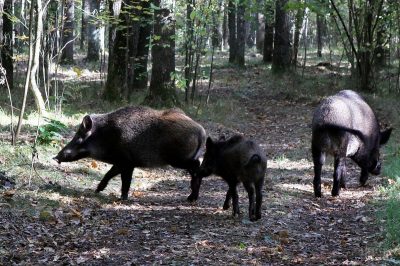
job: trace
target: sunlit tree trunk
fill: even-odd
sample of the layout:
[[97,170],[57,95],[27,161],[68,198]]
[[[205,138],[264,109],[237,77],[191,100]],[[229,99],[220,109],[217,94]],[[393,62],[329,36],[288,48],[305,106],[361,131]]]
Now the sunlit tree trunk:
[[256,46],[257,50],[259,53],[263,53],[264,42],[265,34],[265,25],[264,14],[260,13],[257,13],[257,22],[256,41]]
[[85,2],[89,7],[89,11],[90,17],[88,17],[87,22],[87,39],[88,43],[87,58],[88,61],[98,61],[100,58],[100,31],[101,29],[98,21],[97,20],[97,16],[99,15],[100,9],[100,1],[98,0],[85,0]]
[[90,11],[90,1],[93,1],[91,0],[82,0],[82,9],[81,28],[80,45],[80,49],[83,50],[84,50],[85,45],[87,38],[87,27]]

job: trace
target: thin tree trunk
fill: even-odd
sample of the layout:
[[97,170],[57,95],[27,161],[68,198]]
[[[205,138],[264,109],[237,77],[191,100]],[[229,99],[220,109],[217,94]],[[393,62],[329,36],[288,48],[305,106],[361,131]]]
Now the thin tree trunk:
[[187,0],[186,7],[186,31],[185,54],[185,68],[184,72],[185,80],[185,102],[188,103],[189,101],[189,91],[190,85],[193,63],[192,65],[193,59],[192,61],[193,55],[193,22],[191,18],[191,14],[195,5],[195,0]]
[[298,53],[300,38],[300,34],[303,23],[305,13],[305,9],[299,9],[296,14],[295,27],[294,37],[293,46],[293,64],[296,68],[297,66],[297,61]]
[[318,57],[322,57],[323,37],[322,38],[323,31],[323,19],[322,15],[318,14],[317,14],[316,18],[317,34],[317,55]]
[[259,53],[263,53],[265,34],[265,25],[264,14],[258,13],[257,14],[257,18],[258,24],[257,22],[256,40],[256,46],[257,50]]

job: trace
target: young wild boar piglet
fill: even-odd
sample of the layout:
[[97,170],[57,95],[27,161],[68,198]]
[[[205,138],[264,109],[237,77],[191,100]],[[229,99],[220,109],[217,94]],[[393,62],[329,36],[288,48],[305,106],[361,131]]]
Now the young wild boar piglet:
[[348,157],[358,164],[361,169],[360,184],[364,186],[368,178],[368,173],[376,175],[380,173],[381,169],[380,152],[379,153],[380,146],[386,143],[389,139],[392,129],[380,131],[379,124],[373,111],[360,95],[353,91],[349,90],[343,90],[336,94],[323,100],[315,110],[312,123],[312,152],[315,174],[313,183],[315,196],[321,198],[321,170],[325,160],[325,154],[328,153],[334,156],[334,167],[332,196],[338,196],[340,187],[346,188],[346,171],[345,158]]
[[98,185],[96,193],[105,189],[110,179],[121,173],[122,186],[121,191],[121,199],[127,200],[134,167],[157,167],[167,165],[188,170],[192,177],[191,185],[192,191],[188,198],[189,201],[197,200],[201,179],[193,178],[200,164],[198,159],[199,151],[204,143],[206,136],[204,128],[187,116],[180,109],[171,109],[160,111],[145,107],[125,107],[110,113],[85,116],[77,132],[73,138],[54,158],[57,162],[69,162],[88,157],[113,165]]
[[267,164],[267,160],[266,156],[260,147],[254,142],[239,135],[235,135],[227,140],[223,138],[218,141],[214,141],[209,137],[206,142],[206,150],[203,161],[198,172],[198,177],[203,177],[215,174],[222,177],[228,183],[229,187],[223,207],[224,211],[229,208],[231,198],[233,205],[233,215],[239,215],[239,210],[237,184],[242,182],[248,194],[249,200],[249,217],[252,222],[261,218],[262,193],[264,180]]

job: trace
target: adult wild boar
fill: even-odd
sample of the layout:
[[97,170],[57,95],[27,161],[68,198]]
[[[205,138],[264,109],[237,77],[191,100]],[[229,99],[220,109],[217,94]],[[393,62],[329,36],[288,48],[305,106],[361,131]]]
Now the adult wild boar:
[[204,143],[206,135],[203,127],[194,121],[179,109],[157,110],[145,107],[125,107],[110,113],[85,116],[77,132],[73,138],[54,158],[57,162],[69,162],[88,157],[113,165],[103,178],[97,187],[96,192],[104,190],[110,179],[121,173],[122,186],[121,191],[121,199],[127,200],[134,167],[157,167],[167,165],[188,170],[192,177],[191,186],[192,190],[188,200],[197,200],[200,184],[201,179],[194,179],[193,176],[200,164],[198,158],[200,149]]
[[231,198],[233,205],[233,215],[239,215],[239,210],[237,184],[242,182],[248,194],[249,200],[249,217],[252,222],[261,218],[262,192],[267,163],[267,159],[261,148],[254,142],[239,135],[234,135],[226,141],[223,137],[218,141],[214,141],[209,137],[206,142],[206,150],[203,161],[198,172],[198,176],[205,177],[214,174],[220,176],[228,183],[229,187],[223,207],[224,211],[229,208]]
[[364,186],[368,178],[368,173],[376,175],[380,173],[381,169],[380,153],[379,152],[380,146],[386,143],[389,139],[392,129],[380,131],[379,124],[373,111],[360,95],[353,91],[349,90],[343,90],[336,94],[323,100],[315,110],[312,123],[312,152],[315,174],[313,183],[315,196],[321,198],[321,170],[325,160],[325,154],[328,153],[334,156],[334,167],[332,196],[338,196],[340,187],[346,188],[346,173],[345,158],[350,157],[361,169],[360,184]]

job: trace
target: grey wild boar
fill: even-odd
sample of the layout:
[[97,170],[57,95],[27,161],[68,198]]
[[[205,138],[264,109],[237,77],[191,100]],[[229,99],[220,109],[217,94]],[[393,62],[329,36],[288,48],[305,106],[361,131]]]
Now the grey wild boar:
[[125,107],[110,113],[85,116],[77,132],[73,138],[54,158],[58,163],[75,161],[87,157],[111,164],[111,169],[104,175],[95,192],[99,192],[105,189],[110,179],[119,174],[121,175],[122,184],[121,191],[121,199],[127,200],[134,167],[152,168],[167,165],[188,170],[192,178],[191,184],[192,190],[187,200],[193,201],[197,199],[200,185],[201,179],[193,178],[200,164],[198,158],[201,148],[205,141],[206,136],[204,128],[190,118],[182,111],[178,109],[171,109],[160,111],[145,107]]
[[349,156],[361,169],[360,184],[365,185],[369,173],[376,175],[380,173],[381,169],[380,152],[380,146],[386,143],[389,139],[392,129],[388,129],[381,131],[376,117],[373,111],[360,95],[353,91],[349,90],[343,90],[336,94],[323,100],[314,112],[312,124],[312,152],[314,167],[314,193],[316,197],[321,197],[321,170],[325,160],[325,154],[328,153],[334,156],[334,167],[332,196],[338,196],[340,188],[346,188],[346,171],[345,158]]
[[267,160],[266,156],[260,147],[254,142],[239,135],[236,135],[228,139],[222,138],[218,141],[214,141],[209,137],[206,142],[206,150],[203,161],[198,172],[198,177],[205,177],[214,174],[220,176],[228,183],[229,187],[223,207],[224,210],[229,209],[231,198],[233,207],[233,215],[239,215],[239,210],[237,186],[239,182],[242,182],[248,194],[249,200],[249,218],[252,222],[261,218],[262,193],[264,180],[267,164]]

